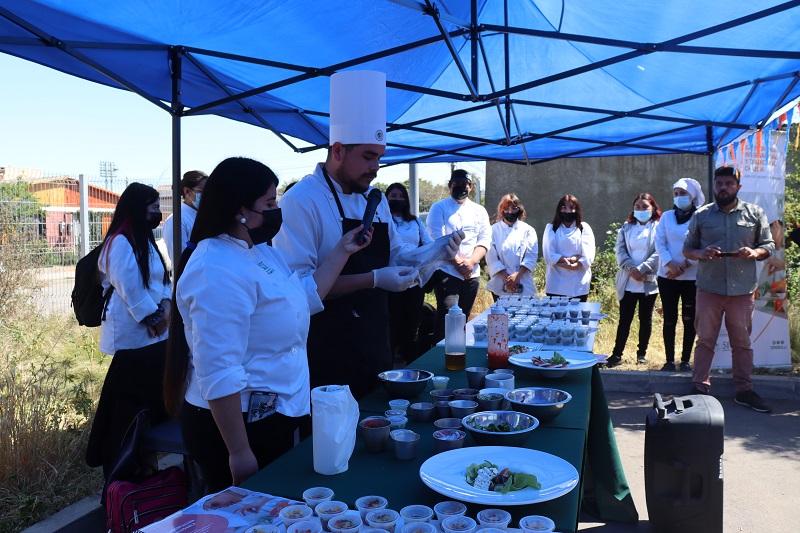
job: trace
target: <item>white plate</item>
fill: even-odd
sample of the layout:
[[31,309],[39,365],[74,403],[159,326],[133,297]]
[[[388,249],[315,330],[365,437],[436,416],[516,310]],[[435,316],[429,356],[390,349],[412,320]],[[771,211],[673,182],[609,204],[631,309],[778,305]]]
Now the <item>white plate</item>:
[[[534,355],[526,353],[509,357],[509,363],[522,367],[547,372],[561,372],[592,367],[597,363],[597,359],[592,352],[583,352],[560,350],[556,350],[561,355],[570,363],[567,367],[554,367],[550,368],[537,366],[532,363],[531,358]],[[544,359],[553,358],[555,351],[539,351],[535,355]]]
[[[569,492],[577,485],[579,478],[578,472],[569,462],[550,454],[536,450],[522,448],[501,446],[480,446],[452,450],[435,455],[424,462],[420,468],[420,476],[423,482],[433,490],[447,497],[469,503],[489,505],[508,506],[529,504],[552,500]],[[507,468],[513,471],[528,473],[536,476],[542,488],[538,490],[528,487],[519,491],[514,491],[504,494],[477,489],[467,483],[465,477],[467,467],[473,463],[480,463],[486,460],[495,463],[500,469]]]

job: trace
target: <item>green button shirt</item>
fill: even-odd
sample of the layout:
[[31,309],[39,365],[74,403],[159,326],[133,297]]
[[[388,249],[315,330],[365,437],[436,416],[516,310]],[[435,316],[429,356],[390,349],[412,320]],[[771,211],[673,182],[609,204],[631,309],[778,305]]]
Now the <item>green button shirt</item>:
[[[739,200],[735,208],[728,213],[720,209],[716,203],[708,204],[698,209],[691,219],[684,247],[698,249],[703,249],[709,246],[717,246],[724,252],[737,251],[740,247],[763,248],[770,256],[774,251],[774,244],[766,215],[763,209],[757,205]],[[751,259],[737,258],[721,258],[714,260],[701,260],[698,264],[696,286],[705,291],[717,294],[732,296],[751,294],[756,290],[758,274],[755,261]]]

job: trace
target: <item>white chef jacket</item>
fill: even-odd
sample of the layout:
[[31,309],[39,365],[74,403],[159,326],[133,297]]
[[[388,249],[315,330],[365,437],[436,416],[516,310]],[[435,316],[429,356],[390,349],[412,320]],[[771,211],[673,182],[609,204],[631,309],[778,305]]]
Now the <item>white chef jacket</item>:
[[[689,225],[690,218],[683,224],[678,224],[673,209],[663,213],[656,230],[655,244],[659,259],[658,276],[667,278],[666,264],[672,261],[682,264],[687,260],[682,251]],[[697,270],[697,260],[690,260],[688,268],[679,276],[673,279],[682,280],[696,280]]]
[[[462,230],[464,235],[459,248],[459,254],[465,258],[470,258],[476,246],[483,246],[488,251],[491,246],[491,230],[488,215],[484,207],[468,199],[462,204],[458,203],[451,196],[432,204],[426,222],[429,232],[434,239],[451,234],[457,230]],[[444,261],[438,269],[455,277],[463,278],[452,261]],[[477,263],[473,268],[471,278],[480,277],[480,267]]]
[[523,290],[519,294],[526,296],[536,294],[537,290],[534,284],[532,273],[535,267],[538,256],[538,241],[536,232],[530,225],[518,219],[511,227],[503,221],[499,221],[491,226],[492,243],[486,255],[486,260],[489,271],[490,279],[485,288],[497,295],[508,294],[504,287],[504,276],[496,275],[504,270],[510,274],[518,271],[524,265],[530,272],[522,278],[518,278],[518,283],[522,285]]
[[[191,233],[196,217],[197,211],[186,203],[181,203],[181,252],[186,248],[186,242],[190,240]],[[173,215],[170,215],[164,222],[162,230],[163,239],[164,239],[170,263],[175,266],[172,268],[178,268],[174,261],[173,246]]]
[[399,234],[403,242],[413,247],[417,247],[431,243],[433,240],[428,232],[426,227],[419,218],[415,218],[409,221],[404,220],[401,216],[392,216],[395,223],[397,233]]
[[[629,225],[627,237],[626,241],[628,254],[635,265],[639,265],[651,256],[650,250],[654,237],[653,233],[657,231],[658,223],[653,224],[653,221],[649,221],[645,224],[641,224],[637,222]],[[646,289],[643,281],[639,281],[629,277],[626,283],[625,290],[634,293],[649,293]]]
[[[342,222],[336,202],[322,172],[322,164],[318,164],[314,172],[298,182],[281,197],[280,204],[283,215],[283,222],[280,230],[273,240],[273,246],[282,252],[291,270],[296,271],[302,276],[316,270],[342,237]],[[387,222],[390,244],[390,265],[409,247],[403,241],[392,222],[392,216],[385,196],[383,196],[375,215],[374,222]],[[346,218],[362,220],[367,201],[366,197],[371,189],[362,194],[355,193],[344,194],[336,181],[331,178]]]
[[323,307],[312,276],[301,277],[289,269],[280,252],[264,244],[250,247],[245,242],[225,234],[201,241],[191,256],[177,287],[177,305],[184,320],[184,329],[191,356],[186,401],[198,407],[208,408],[208,401],[240,392],[242,413],[248,411],[250,391],[273,392],[277,394],[276,411],[295,418],[309,413],[310,397],[306,342],[311,314],[321,311]]
[[114,290],[109,301],[105,320],[101,323],[100,349],[104,354],[114,355],[118,350],[140,348],[167,339],[167,330],[160,337],[151,337],[145,324],[140,323],[144,318],[157,311],[157,307],[161,300],[171,298],[171,283],[164,283],[164,269],[155,246],[150,245],[149,263],[150,277],[150,289],[145,288],[132,246],[125,236],[120,234],[105,244],[98,260],[98,268],[104,292],[113,284]]
[[[595,257],[595,240],[591,228],[586,222],[582,222],[582,230],[577,227],[577,223],[573,222],[571,226],[567,228],[562,222],[554,233],[551,223],[546,226],[543,236],[542,249],[546,267],[546,293],[563,295],[574,297],[588,294],[590,289],[591,273],[591,266]],[[554,266],[561,257],[568,257],[579,254],[582,268],[571,270]]]

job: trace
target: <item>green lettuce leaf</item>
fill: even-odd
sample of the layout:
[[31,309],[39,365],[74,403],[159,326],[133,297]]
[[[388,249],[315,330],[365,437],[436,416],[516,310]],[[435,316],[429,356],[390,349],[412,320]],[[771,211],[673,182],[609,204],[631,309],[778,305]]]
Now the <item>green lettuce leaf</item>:
[[501,490],[501,494],[506,494],[511,491],[521,490],[526,487],[531,487],[537,490],[541,489],[541,485],[535,475],[518,472],[513,472]]

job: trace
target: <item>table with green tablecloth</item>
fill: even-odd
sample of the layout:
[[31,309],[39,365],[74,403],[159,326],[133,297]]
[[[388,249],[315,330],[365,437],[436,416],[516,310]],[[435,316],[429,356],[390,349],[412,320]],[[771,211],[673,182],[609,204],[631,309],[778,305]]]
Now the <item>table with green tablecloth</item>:
[[[525,447],[555,455],[572,464],[580,474],[579,484],[571,492],[552,500],[534,504],[505,507],[512,514],[514,527],[521,516],[540,514],[553,518],[560,532],[575,532],[582,505],[602,519],[632,522],[638,518],[619,459],[600,375],[596,367],[571,371],[561,378],[543,378],[534,370],[515,367],[516,387],[546,386],[568,391],[573,398],[554,421],[543,423],[533,431]],[[243,484],[244,488],[300,500],[304,489],[316,486],[325,486],[334,490],[336,499],[345,502],[353,508],[357,497],[372,494],[387,497],[390,507],[396,510],[414,503],[432,506],[438,502],[448,499],[429,488],[420,480],[419,467],[436,452],[432,433],[436,429],[432,422],[409,422],[407,428],[421,434],[419,453],[415,460],[402,461],[395,458],[391,448],[392,444],[383,453],[367,453],[359,435],[347,472],[331,476],[321,475],[313,470],[312,439],[308,438]],[[444,352],[442,347],[434,347],[410,366],[450,377],[449,388],[466,387],[466,374],[462,371],[447,371],[444,366]],[[362,417],[382,413],[388,409],[389,394],[380,387],[359,402]],[[467,348],[467,366],[485,366],[487,357],[485,348]],[[468,514],[473,517],[486,505],[468,504]],[[411,401],[430,401],[429,388]],[[465,446],[476,446],[468,436]]]

